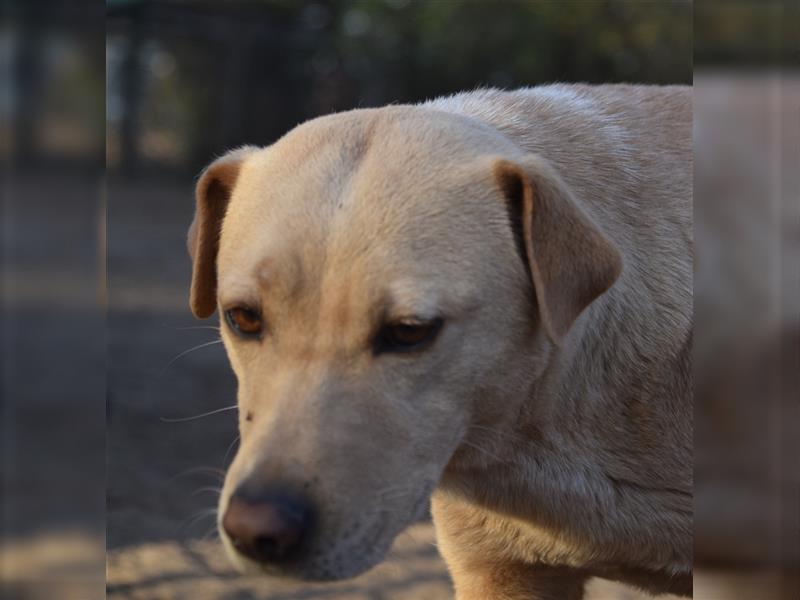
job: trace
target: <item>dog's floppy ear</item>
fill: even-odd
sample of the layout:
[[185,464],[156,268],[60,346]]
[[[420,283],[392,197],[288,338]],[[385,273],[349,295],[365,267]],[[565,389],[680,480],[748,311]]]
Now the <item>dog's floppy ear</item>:
[[216,308],[217,277],[216,263],[221,227],[231,193],[236,182],[243,159],[258,148],[251,146],[245,146],[232,151],[211,163],[202,173],[196,186],[196,210],[194,219],[189,229],[187,241],[188,250],[193,262],[193,267],[190,297],[191,310],[197,318],[205,318],[211,316]]
[[521,257],[531,275],[541,318],[547,334],[554,343],[559,344],[578,316],[588,305],[612,286],[621,272],[622,262],[620,252],[576,202],[566,184],[545,160],[535,155],[529,155],[517,162],[497,158],[493,164],[494,177],[506,199],[512,228]]

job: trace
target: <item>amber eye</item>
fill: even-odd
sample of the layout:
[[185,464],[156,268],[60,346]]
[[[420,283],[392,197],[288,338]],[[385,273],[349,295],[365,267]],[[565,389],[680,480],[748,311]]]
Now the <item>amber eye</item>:
[[257,337],[261,334],[263,327],[262,319],[259,313],[252,309],[244,307],[236,307],[225,311],[226,321],[234,332],[243,337]]
[[440,317],[431,320],[405,319],[384,325],[376,337],[374,344],[375,355],[386,352],[408,352],[421,350],[429,346],[436,338],[444,322]]

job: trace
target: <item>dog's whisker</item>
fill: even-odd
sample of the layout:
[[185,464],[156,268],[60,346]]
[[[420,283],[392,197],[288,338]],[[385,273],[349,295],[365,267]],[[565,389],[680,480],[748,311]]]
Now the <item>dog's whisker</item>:
[[221,339],[217,340],[213,340],[209,342],[203,343],[188,349],[180,353],[171,359],[162,369],[161,374],[163,375],[169,367],[182,357],[190,353],[203,348],[214,345],[224,343]]
[[208,492],[212,492],[218,495],[222,492],[222,487],[203,487],[196,490],[189,495],[194,496],[199,494]]
[[490,457],[496,461],[500,463],[504,463],[509,462],[501,458],[489,451],[467,440],[462,440],[462,443],[467,446]]
[[215,524],[209,531],[202,536],[201,542],[206,542],[212,539],[219,540],[219,530]]
[[179,418],[169,418],[161,417],[160,420],[166,422],[172,423],[189,421],[201,418],[223,412],[233,410],[238,408],[238,404],[230,406],[221,408],[197,415],[189,417]]
[[415,494],[417,490],[415,488],[411,488],[407,486],[394,486],[378,492],[377,496],[380,501],[391,499],[396,499]]
[[237,435],[236,437],[231,443],[228,447],[223,458],[223,465],[225,465],[227,461],[229,455],[231,451],[235,445],[240,439],[240,435]]
[[212,517],[216,518],[217,512],[217,508],[212,508],[210,509],[205,509],[193,514],[179,527],[178,531],[181,533],[187,532],[196,524],[207,518]]
[[190,518],[201,518],[216,513],[217,509],[216,507],[201,509],[197,511],[190,515]]
[[171,482],[177,479],[198,473],[209,474],[221,480],[224,479],[225,471],[221,469],[212,467],[202,467],[195,467],[188,469],[170,477],[169,480]]
[[173,326],[163,323],[162,322],[162,326],[174,330],[210,330],[221,331],[221,328],[217,326],[208,326],[210,325],[202,326],[180,326],[182,327]]

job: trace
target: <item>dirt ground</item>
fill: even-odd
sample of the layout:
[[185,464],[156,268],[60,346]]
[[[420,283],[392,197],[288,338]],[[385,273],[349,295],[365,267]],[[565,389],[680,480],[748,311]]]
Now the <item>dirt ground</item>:
[[[109,598],[174,599],[213,599],[218,598],[286,600],[314,599],[337,600],[447,600],[453,596],[450,582],[443,562],[436,552],[433,528],[430,523],[421,523],[413,526],[399,537],[388,560],[368,573],[354,580],[332,584],[305,585],[237,576],[230,568],[216,542],[190,541],[181,545],[176,543],[144,544],[134,549],[112,553],[109,558]],[[588,600],[636,600],[647,597],[615,584],[597,580],[590,583]]]

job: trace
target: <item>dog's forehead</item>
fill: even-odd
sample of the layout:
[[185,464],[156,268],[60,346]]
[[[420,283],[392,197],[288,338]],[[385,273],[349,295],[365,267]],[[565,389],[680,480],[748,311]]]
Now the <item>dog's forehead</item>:
[[482,154],[500,154],[511,149],[509,141],[487,126],[464,116],[417,106],[400,105],[373,109],[361,109],[321,117],[304,123],[290,131],[275,143],[248,159],[250,177],[256,177],[255,170],[265,178],[272,178],[273,185],[281,181],[310,177],[315,181],[322,180],[336,191],[335,184],[363,166],[378,162],[384,171],[396,178],[416,179],[425,172],[442,174],[442,168],[467,162]]
[[247,212],[251,218],[265,213],[274,222],[292,216],[325,224],[338,214],[365,211],[377,222],[381,214],[405,209],[409,217],[420,204],[424,210],[430,209],[433,195],[440,205],[451,198],[447,191],[464,186],[467,178],[489,180],[489,169],[479,173],[476,164],[479,158],[503,153],[507,140],[461,116],[410,106],[397,106],[378,109],[363,109],[327,116],[307,122],[295,128],[274,144],[248,157],[242,166],[229,212]]
[[[457,257],[463,265],[480,259],[469,254],[487,250],[487,230],[503,222],[504,209],[500,201],[490,202],[489,170],[479,174],[472,164],[479,155],[471,136],[478,135],[446,116],[422,114],[398,106],[395,110],[366,110],[323,118],[300,126],[277,143],[247,159],[242,168],[223,227],[220,255],[220,277],[224,280],[230,264],[238,265],[235,271],[257,279],[296,279],[301,272],[305,280],[321,281],[322,271],[334,269],[343,275],[358,266],[363,277],[391,278],[393,269],[415,264],[414,274],[424,278],[426,271],[454,270]],[[412,277],[397,274],[410,289]]]

